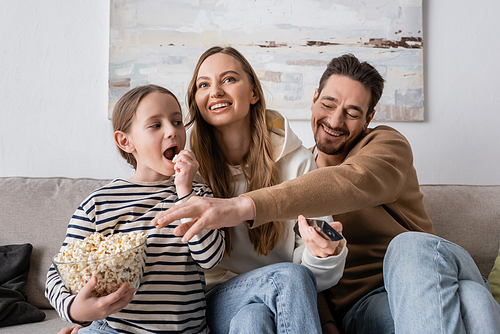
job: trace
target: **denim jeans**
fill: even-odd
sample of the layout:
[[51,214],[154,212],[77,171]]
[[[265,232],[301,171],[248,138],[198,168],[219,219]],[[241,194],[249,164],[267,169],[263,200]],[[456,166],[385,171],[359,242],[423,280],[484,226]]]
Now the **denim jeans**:
[[374,290],[365,296],[354,305],[344,318],[343,325],[347,333],[427,333],[431,334],[446,333],[477,333],[486,334],[500,333],[500,306],[493,298],[486,280],[481,275],[469,253],[459,246],[436,236],[419,232],[407,232],[399,235],[391,241],[384,259],[384,287]]
[[78,334],[119,334],[119,332],[109,327],[106,321],[107,320],[99,320],[97,321],[93,321],[90,326],[84,327],[78,330]]
[[207,322],[211,331],[216,334],[235,333],[253,333],[257,334],[278,333],[321,333],[321,327],[317,307],[316,278],[309,269],[301,265],[292,263],[279,263],[266,266],[237,276],[215,287],[207,293]]

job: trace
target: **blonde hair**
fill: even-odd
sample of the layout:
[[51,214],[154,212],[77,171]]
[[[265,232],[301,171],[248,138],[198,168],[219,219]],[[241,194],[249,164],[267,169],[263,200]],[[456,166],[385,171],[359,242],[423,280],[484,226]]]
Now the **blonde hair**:
[[[180,108],[179,102],[174,94],[169,90],[160,86],[150,84],[150,85],[139,86],[130,90],[121,97],[114,107],[111,120],[114,132],[119,131],[125,133],[129,133],[135,115],[138,107],[143,98],[149,94],[155,92],[171,95],[176,101]],[[137,162],[133,154],[125,152],[121,148],[117,146],[122,157],[135,169],[137,168]]]
[[[256,95],[260,98],[256,103],[250,106],[250,127],[251,137],[249,151],[244,155],[242,167],[248,166],[248,174],[246,168],[242,168],[244,176],[248,183],[247,191],[268,187],[279,183],[279,173],[272,156],[272,146],[270,136],[271,129],[266,118],[266,108],[263,91],[259,80],[250,64],[240,52],[231,47],[220,47],[216,46],[205,51],[199,59],[188,87],[187,100],[189,111],[189,120],[187,125],[193,125],[192,138],[192,148],[200,164],[199,172],[211,188],[216,197],[228,198],[233,196],[234,190],[234,180],[225,157],[218,145],[214,135],[214,128],[204,120],[196,103],[195,95],[197,90],[196,82],[200,67],[207,58],[218,53],[229,55],[238,60],[247,74]],[[265,255],[276,246],[284,229],[283,222],[276,221],[248,230],[248,235],[256,253]],[[230,237],[230,233],[226,233],[226,252],[229,256],[232,247]]]

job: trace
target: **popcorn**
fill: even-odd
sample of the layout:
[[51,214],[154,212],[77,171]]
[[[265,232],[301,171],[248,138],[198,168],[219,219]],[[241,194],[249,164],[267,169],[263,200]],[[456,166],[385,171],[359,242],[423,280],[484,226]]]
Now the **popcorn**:
[[145,247],[147,239],[147,234],[143,232],[139,233],[119,233],[110,235],[106,237],[96,232],[83,239],[67,245],[61,249],[60,253],[53,257],[52,262],[66,286],[72,294],[77,294],[94,274],[98,280],[93,292],[99,297],[107,295],[117,290],[123,283],[127,283],[129,287],[137,289],[139,287],[145,262]]

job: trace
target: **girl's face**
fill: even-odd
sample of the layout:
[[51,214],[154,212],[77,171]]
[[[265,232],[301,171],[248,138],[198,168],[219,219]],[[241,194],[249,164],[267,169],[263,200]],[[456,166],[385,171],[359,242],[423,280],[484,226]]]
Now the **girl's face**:
[[250,114],[250,105],[254,104],[260,99],[255,93],[249,77],[238,60],[228,54],[217,53],[205,59],[200,68],[197,76],[195,97],[197,105],[203,118],[206,122],[219,129],[230,126],[249,126]]
[[186,133],[183,123],[181,110],[175,98],[169,94],[153,92],[144,97],[139,104],[129,133],[123,135],[126,136],[128,152],[133,154],[137,162],[136,172],[132,179],[145,182],[150,182],[159,181],[167,179],[174,174],[174,165],[172,161],[173,157],[183,149],[186,141]]

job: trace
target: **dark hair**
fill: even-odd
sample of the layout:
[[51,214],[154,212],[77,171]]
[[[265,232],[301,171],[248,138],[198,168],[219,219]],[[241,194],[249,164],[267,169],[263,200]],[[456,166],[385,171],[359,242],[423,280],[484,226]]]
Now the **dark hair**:
[[[179,102],[174,94],[169,90],[160,86],[150,84],[150,85],[139,86],[132,89],[123,95],[115,105],[111,119],[114,131],[120,131],[124,133],[129,133],[130,129],[139,104],[144,97],[151,93],[155,92],[167,94],[172,96],[180,106]],[[118,147],[119,151],[123,158],[135,169],[137,168],[137,162],[133,154],[124,151]]]
[[360,62],[353,54],[346,54],[332,59],[328,65],[319,82],[318,95],[319,96],[327,81],[331,75],[342,75],[359,82],[371,91],[371,96],[369,108],[366,117],[368,118],[372,113],[382,94],[385,80],[373,66],[367,62]]

